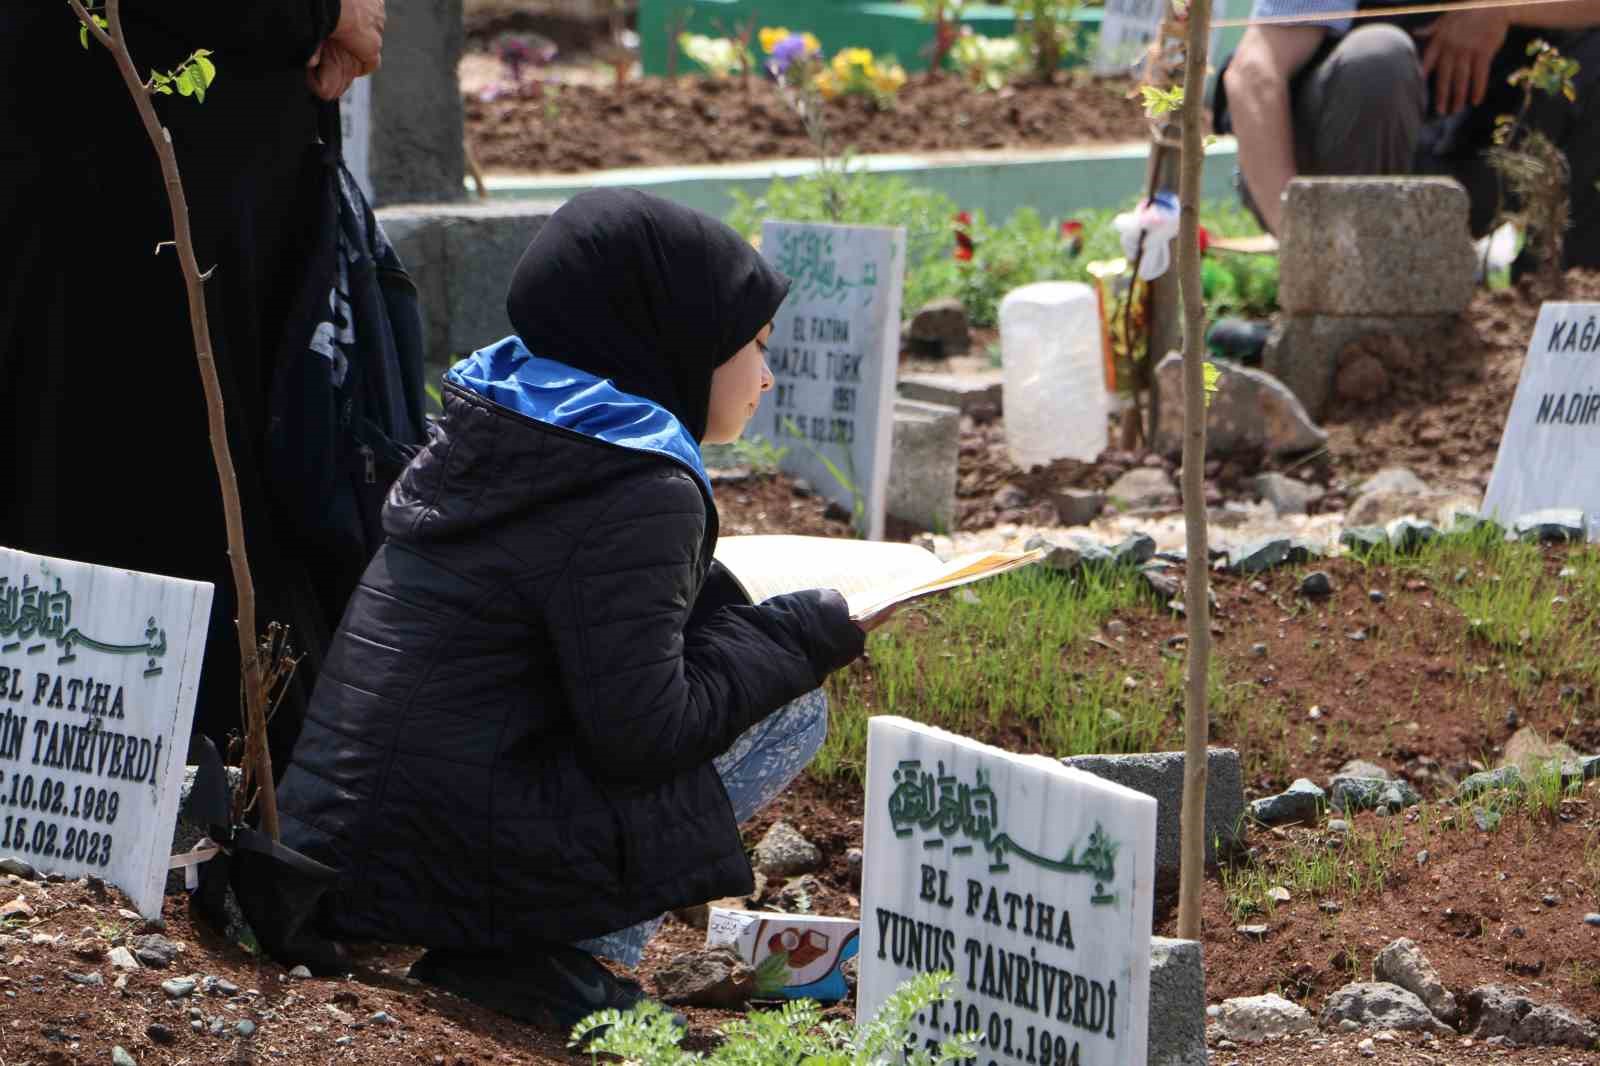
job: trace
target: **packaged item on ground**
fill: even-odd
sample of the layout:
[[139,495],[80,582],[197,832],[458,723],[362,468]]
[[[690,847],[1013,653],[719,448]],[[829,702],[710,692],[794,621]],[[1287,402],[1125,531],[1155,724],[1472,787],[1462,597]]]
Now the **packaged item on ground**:
[[813,999],[824,1003],[843,999],[848,992],[841,966],[858,951],[858,921],[851,919],[794,914],[744,911],[712,906],[708,922],[706,947],[727,947],[737,952],[756,972],[755,999]]

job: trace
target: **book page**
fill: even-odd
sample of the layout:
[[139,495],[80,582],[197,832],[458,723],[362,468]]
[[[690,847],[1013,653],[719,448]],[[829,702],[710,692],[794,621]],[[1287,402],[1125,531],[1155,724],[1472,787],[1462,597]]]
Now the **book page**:
[[851,600],[852,595],[930,580],[944,568],[937,555],[911,544],[793,535],[752,535],[720,538],[715,555],[733,574],[755,603],[780,594],[814,588],[833,588]]
[[1028,565],[1042,557],[1042,552],[986,552],[965,556],[946,563],[924,549],[909,544],[784,535],[725,537],[717,547],[716,556],[732,573],[755,603],[779,594],[813,588],[834,588],[844,595],[854,618],[865,619],[888,608]]

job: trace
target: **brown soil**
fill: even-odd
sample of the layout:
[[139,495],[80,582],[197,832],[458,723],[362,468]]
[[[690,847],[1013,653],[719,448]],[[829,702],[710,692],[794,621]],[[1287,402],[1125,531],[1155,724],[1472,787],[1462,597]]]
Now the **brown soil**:
[[[637,79],[620,87],[552,84],[486,101],[470,95],[464,101],[469,142],[481,167],[516,172],[580,172],[607,168],[728,162],[757,159],[810,157],[816,154],[798,119],[769,84],[686,77]],[[1149,135],[1131,81],[1064,74],[1057,85],[1025,84],[997,93],[977,93],[955,77],[916,75],[901,89],[892,108],[880,109],[863,97],[842,97],[827,104],[829,129],[836,149],[864,153],[1041,147],[1142,140]]]
[[824,498],[807,491],[795,492],[794,481],[780,474],[758,475],[742,471],[713,472],[714,491],[719,513],[720,534],[724,536],[779,533],[837,537],[850,535],[849,513]]
[[[1481,293],[1475,297],[1462,328],[1444,336],[1409,341],[1398,338],[1375,338],[1352,345],[1341,355],[1339,388],[1344,391],[1327,420],[1330,457],[1340,475],[1353,482],[1386,466],[1406,466],[1429,483],[1481,489],[1487,485],[1540,303],[1526,282],[1520,288]],[[1600,273],[1573,271],[1568,273],[1568,300],[1600,299]]]
[[[118,917],[119,899],[79,883],[43,886],[6,880],[0,896],[26,895],[36,916],[4,926],[0,964],[0,1054],[8,1066],[105,1062],[118,1043],[144,1064],[247,1061],[458,1064],[576,1062],[557,1035],[518,1025],[404,978],[415,949],[367,948],[348,980],[288,980],[282,967],[252,957],[190,921],[180,896],[166,900],[166,933],[186,948],[170,970],[135,972],[123,993],[112,987],[116,972],[105,961],[78,956],[76,942],[140,933],[140,923]],[[1217,575],[1218,670],[1250,691],[1234,702],[1243,716],[1216,722],[1217,741],[1239,745],[1247,758],[1247,795],[1258,795],[1304,775],[1323,782],[1346,758],[1361,756],[1405,775],[1431,800],[1507,740],[1504,710],[1514,702],[1495,650],[1466,636],[1465,619],[1431,588],[1385,570],[1335,561],[1325,565],[1337,588],[1322,602],[1296,597],[1297,573],[1285,570],[1258,580]],[[1580,920],[1600,905],[1600,873],[1589,852],[1600,838],[1600,782],[1551,818],[1535,821],[1514,815],[1494,834],[1424,825],[1414,810],[1398,821],[1358,815],[1353,832],[1403,832],[1384,892],[1334,894],[1339,913],[1321,913],[1316,899],[1296,899],[1261,918],[1271,929],[1262,942],[1238,935],[1216,875],[1206,882],[1204,899],[1208,1000],[1277,990],[1316,1008],[1327,991],[1367,973],[1376,950],[1400,935],[1416,940],[1457,996],[1480,983],[1500,982],[1600,1018],[1600,933]],[[745,829],[750,844],[781,816],[820,847],[826,863],[806,887],[814,913],[854,916],[860,908],[845,852],[861,845],[860,790],[804,779]],[[1552,675],[1519,704],[1519,718],[1588,751],[1600,745],[1593,690]],[[1123,633],[1094,645],[1132,678],[1155,676],[1166,667],[1167,643],[1182,623],[1142,607],[1122,616]],[[1430,1047],[1408,1039],[1384,1052],[1385,1061],[1592,1061],[1569,1051],[1491,1049],[1448,1040]],[[1349,1062],[1353,1041],[1333,1034],[1321,1050],[1304,1043],[1228,1053],[1242,1063]],[[247,992],[168,1002],[158,982],[189,972],[228,978]],[[669,958],[702,942],[702,932],[673,920],[650,947],[642,971],[646,983]],[[1250,842],[1267,858],[1314,829],[1253,833]],[[690,1009],[694,1043],[701,1047],[727,1013]],[[1035,751],[1037,740],[1004,722],[983,738]],[[227,1022],[223,1037],[191,1032],[190,1007]],[[775,477],[757,482],[769,509],[790,489]],[[170,1047],[146,1035],[152,1021],[176,1034]],[[65,974],[100,972],[104,986],[73,984]],[[773,884],[756,902],[780,907],[783,886]],[[248,1040],[233,1034],[242,1017],[260,1027]],[[1566,552],[1550,548],[1547,565],[1559,569]],[[393,1025],[366,1020],[381,1009],[399,1021]],[[354,1027],[330,1012],[331,1006],[357,1019]],[[1388,593],[1382,605],[1367,598],[1373,588]]]

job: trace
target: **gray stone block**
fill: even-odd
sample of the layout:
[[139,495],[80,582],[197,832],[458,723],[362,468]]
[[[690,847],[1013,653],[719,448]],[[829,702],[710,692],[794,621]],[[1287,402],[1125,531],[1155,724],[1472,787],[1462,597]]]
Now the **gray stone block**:
[[370,168],[376,202],[383,204],[461,201],[465,171],[464,120],[457,73],[463,45],[463,0],[389,0],[381,68],[372,75],[371,104]]
[[[1176,885],[1180,867],[1180,826],[1185,757],[1181,751],[1143,754],[1069,756],[1060,760],[1067,766],[1087,771],[1155,798],[1158,802],[1156,841],[1156,885],[1163,889]],[[1245,809],[1239,755],[1234,749],[1211,748],[1208,752],[1208,773],[1205,815],[1205,852],[1207,864],[1215,862],[1218,840],[1226,850],[1237,842]]]
[[[1454,316],[1433,314],[1344,316],[1284,312],[1274,325],[1263,354],[1263,369],[1290,389],[1311,419],[1322,418],[1333,396],[1338,357],[1346,346],[1369,335],[1378,334],[1407,338],[1438,337],[1454,327]],[[1227,369],[1224,378],[1234,370]]]
[[509,200],[455,204],[407,204],[381,208],[376,215],[417,285],[423,317],[426,356],[430,366],[448,365],[453,361],[512,332],[505,310],[505,294],[514,268],[534,236],[560,204],[555,202]]
[[1286,313],[1352,316],[1455,314],[1464,311],[1472,297],[1477,264],[1468,224],[1470,204],[1466,190],[1453,179],[1436,177],[1295,178],[1286,189],[1280,251],[1280,304]]
[[1002,375],[999,370],[970,374],[926,373],[910,373],[901,375],[898,381],[898,393],[902,398],[958,408],[962,414],[995,416],[1002,413]]
[[1146,1062],[1151,1066],[1205,1066],[1207,1059],[1205,1040],[1206,1007],[1204,973],[1201,946],[1198,941],[1151,937],[1149,1024]]
[[888,515],[936,532],[946,532],[954,527],[961,412],[954,407],[897,398],[894,407],[892,448],[886,505]]
[[[1224,367],[1207,411],[1206,455],[1217,457],[1241,453],[1282,455],[1308,452],[1326,445],[1327,434],[1316,425],[1297,394],[1271,374],[1241,366],[1229,365]],[[1173,352],[1160,362],[1155,372],[1159,380],[1155,451],[1173,458],[1181,454],[1184,400],[1182,356]]]

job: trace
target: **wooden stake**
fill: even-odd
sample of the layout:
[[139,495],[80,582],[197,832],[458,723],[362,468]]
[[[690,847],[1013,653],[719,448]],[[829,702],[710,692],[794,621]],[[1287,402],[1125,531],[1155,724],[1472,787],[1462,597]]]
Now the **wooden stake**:
[[1201,180],[1203,165],[1202,106],[1210,25],[1211,0],[1190,0],[1187,20],[1188,38],[1185,60],[1180,177],[1180,223],[1178,239],[1178,275],[1183,304],[1184,429],[1182,483],[1187,549],[1185,605],[1188,625],[1185,718],[1185,772],[1181,814],[1180,873],[1178,937],[1198,941],[1201,933],[1201,893],[1204,876],[1205,797],[1208,765],[1208,724],[1207,685],[1210,647],[1209,575],[1204,483],[1206,421],[1204,319],[1198,235]]
[[112,54],[161,166],[174,232],[174,241],[186,287],[192,338],[206,397],[210,443],[223,497],[229,556],[238,607],[236,626],[242,667],[248,753],[253,751],[260,795],[261,828],[277,841],[280,833],[270,754],[266,740],[266,700],[256,635],[254,589],[248,562],[237,479],[227,437],[224,403],[212,349],[204,288],[209,272],[201,273],[195,256],[186,199],[169,130],[162,127],[151,100],[151,87],[141,80],[129,52],[120,20],[120,0],[106,0],[105,30],[95,22],[80,0],[67,1],[90,35]]

